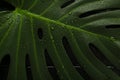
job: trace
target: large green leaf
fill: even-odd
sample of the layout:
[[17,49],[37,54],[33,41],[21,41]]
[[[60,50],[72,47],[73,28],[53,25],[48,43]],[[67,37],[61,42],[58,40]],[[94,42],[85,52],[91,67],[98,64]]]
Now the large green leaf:
[[[5,0],[1,0],[0,3],[0,60],[2,64],[6,57],[11,61],[6,64],[9,66],[8,75],[7,77],[1,79],[5,80],[5,78],[8,80],[120,80],[120,0]],[[30,68],[28,71],[28,66]]]

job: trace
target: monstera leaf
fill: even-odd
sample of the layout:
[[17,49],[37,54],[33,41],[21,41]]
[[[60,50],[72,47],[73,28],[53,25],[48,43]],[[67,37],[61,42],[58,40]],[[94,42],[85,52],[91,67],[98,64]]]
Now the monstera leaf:
[[[0,80],[120,80],[120,0],[0,0],[0,63]],[[6,67],[4,71],[3,67]]]

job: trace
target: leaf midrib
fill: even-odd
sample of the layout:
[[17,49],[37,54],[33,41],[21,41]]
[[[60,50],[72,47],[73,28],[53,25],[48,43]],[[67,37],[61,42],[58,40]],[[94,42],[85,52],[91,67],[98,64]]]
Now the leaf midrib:
[[19,8],[16,8],[16,10],[14,12],[19,14],[29,16],[42,20],[46,22],[48,22],[60,25],[62,25],[60,26],[68,29],[69,29],[73,30],[71,29],[75,30],[86,33],[92,35],[100,37],[104,37],[104,38],[114,41],[118,39],[113,39],[109,37],[104,35],[91,32],[77,27],[71,25],[65,24],[59,21],[57,21],[44,17],[40,15],[36,14],[33,13],[28,11],[29,10],[23,10]]

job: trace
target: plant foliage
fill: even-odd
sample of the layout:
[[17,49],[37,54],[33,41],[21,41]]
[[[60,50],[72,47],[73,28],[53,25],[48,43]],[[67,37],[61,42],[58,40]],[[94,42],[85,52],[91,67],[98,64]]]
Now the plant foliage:
[[0,74],[1,80],[41,80],[120,80],[120,0],[0,0],[0,61],[1,61],[0,65],[7,65],[6,76],[3,78],[2,74],[4,74],[1,69]]

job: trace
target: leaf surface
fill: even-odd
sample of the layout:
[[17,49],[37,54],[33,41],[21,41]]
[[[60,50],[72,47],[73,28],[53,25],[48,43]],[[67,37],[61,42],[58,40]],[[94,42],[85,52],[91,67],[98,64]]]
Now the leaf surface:
[[120,0],[114,0],[116,1],[110,0],[72,0],[2,0],[0,4],[0,61],[2,62],[3,58],[8,54],[10,58],[10,62],[7,80],[65,80],[120,80],[120,22]]

